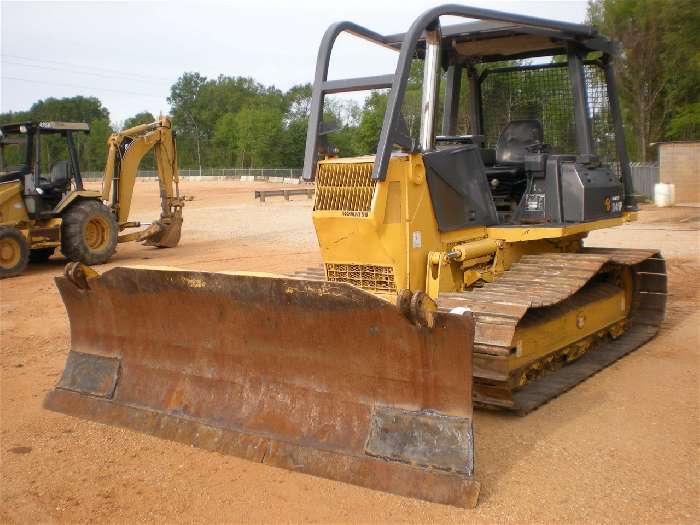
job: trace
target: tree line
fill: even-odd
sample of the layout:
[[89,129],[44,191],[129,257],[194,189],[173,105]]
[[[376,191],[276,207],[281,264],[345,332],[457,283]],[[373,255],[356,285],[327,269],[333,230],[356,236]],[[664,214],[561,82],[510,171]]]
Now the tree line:
[[[616,65],[631,160],[647,161],[653,159],[651,143],[667,140],[699,140],[700,133],[700,10],[693,9],[694,0],[590,0],[587,20],[599,27],[602,33],[620,42],[622,49]],[[208,78],[196,72],[185,72],[171,87],[168,99],[170,114],[177,134],[179,163],[183,168],[210,167],[302,167],[311,97],[311,84],[296,85],[285,91],[259,83],[251,78],[220,75],[216,78]],[[0,123],[32,119],[89,122],[92,133],[77,140],[83,170],[102,170],[104,163],[107,137],[115,130],[155,120],[151,113],[141,111],[119,125],[111,124],[108,109],[95,97],[76,96],[62,99],[50,98],[36,102],[27,111],[0,113]],[[375,91],[362,102],[327,97],[324,121],[333,122],[337,129],[328,137],[343,156],[370,153],[375,150],[387,102],[386,92]],[[538,91],[545,81],[544,75],[533,71],[514,84],[505,76],[492,79],[484,87],[485,115],[494,108],[512,113],[547,118],[549,98]],[[402,113],[408,132],[415,137],[420,125],[420,89],[423,64],[416,60],[413,65]],[[555,139],[573,133],[572,122],[568,118],[549,122],[546,132]],[[567,90],[567,77],[553,78],[551,74],[546,78],[548,94]],[[458,120],[458,132],[469,132],[468,104],[463,103]],[[601,116],[595,114],[594,129],[605,126]],[[153,169],[153,158],[147,157],[141,168]],[[496,119],[492,125],[499,128],[506,122]]]
[[620,59],[616,63],[616,71],[620,86],[620,96],[627,132],[626,136],[632,160],[648,161],[653,159],[653,142],[700,139],[700,11],[696,0],[589,0],[588,21],[597,27],[602,33],[620,44]]

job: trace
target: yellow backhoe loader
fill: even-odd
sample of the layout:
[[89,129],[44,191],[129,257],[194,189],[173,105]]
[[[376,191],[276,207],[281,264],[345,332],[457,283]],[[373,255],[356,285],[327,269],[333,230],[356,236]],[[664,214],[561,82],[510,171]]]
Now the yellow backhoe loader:
[[[622,225],[635,218],[636,209],[612,67],[615,46],[592,27],[457,5],[445,5],[425,11],[404,34],[382,35],[350,22],[335,23],[325,33],[318,54],[303,177],[316,183],[313,219],[325,266],[288,277],[245,273],[214,273],[158,268],[117,268],[100,275],[88,268],[74,265],[57,283],[70,316],[72,345],[61,380],[44,402],[52,410],[133,429],[273,465],[421,499],[466,507],[476,504],[480,485],[474,478],[472,405],[528,413],[652,338],[664,316],[666,284],[664,261],[657,250],[589,249],[582,242],[590,231]],[[337,158],[323,119],[325,97],[338,92],[388,89],[387,107],[375,155]],[[327,76],[332,45],[342,32],[398,52],[396,70],[386,75],[329,80]],[[412,136],[405,112],[412,60],[419,60],[424,71],[417,137]],[[477,19],[442,28],[442,16]],[[438,107],[440,85],[444,88],[443,107]],[[442,108],[442,131],[435,129]]]
[[[169,119],[162,118],[157,122],[141,125],[111,135],[102,191],[85,190],[83,183],[73,134],[90,132],[86,123],[50,122],[25,122],[0,126],[0,278],[19,275],[30,261],[46,261],[58,246],[68,260],[89,264],[105,263],[115,252],[117,243],[135,240],[150,246],[171,247],[177,245],[181,233],[183,199],[179,196],[175,139]],[[157,163],[162,211],[159,219],[141,231],[119,235],[124,229],[141,227],[141,223],[128,221],[136,176],[140,160],[153,147]],[[46,175],[41,173],[42,138],[48,136],[61,136],[65,141],[65,158],[52,162]]]
[[112,134],[108,140],[108,155],[103,178],[102,199],[110,203],[111,212],[115,215],[120,231],[130,228],[138,228],[142,224],[128,221],[135,181],[139,166],[144,156],[152,149],[155,157],[159,182],[161,202],[161,217],[143,230],[118,236],[118,242],[139,241],[148,246],[173,247],[177,245],[181,235],[183,198],[179,193],[179,182],[175,136],[171,122],[167,117],[162,117],[157,121],[140,125]]

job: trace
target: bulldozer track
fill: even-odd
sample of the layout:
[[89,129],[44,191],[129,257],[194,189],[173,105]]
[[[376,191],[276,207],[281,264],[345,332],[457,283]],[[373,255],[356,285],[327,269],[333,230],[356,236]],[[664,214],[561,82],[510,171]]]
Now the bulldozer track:
[[[665,261],[657,250],[587,248],[577,253],[552,253],[524,256],[497,280],[470,291],[440,294],[437,307],[445,313],[462,306],[473,312],[476,322],[474,349],[474,402],[477,407],[509,410],[524,415],[569,390],[578,384],[641,346],[657,333],[665,314],[667,283]],[[613,323],[604,330],[578,341],[566,348],[557,349],[517,371],[517,375],[503,371],[503,366],[515,350],[513,340],[516,329],[526,316],[529,323],[556,317],[566,310],[613,293],[615,287],[608,283],[592,284],[593,278],[601,272],[610,271],[617,267],[629,267],[632,275],[632,300],[629,315],[623,322]],[[323,268],[308,268],[295,273],[293,277],[314,280],[325,280]],[[526,376],[528,380],[523,386],[518,379]]]
[[[508,409],[523,415],[558,396],[642,345],[656,334],[664,317],[667,288],[665,262],[657,250],[631,250],[595,248],[576,253],[561,253],[524,256],[497,280],[473,291],[440,294],[438,307],[445,312],[460,306],[473,310],[477,322],[474,348],[475,404],[480,407]],[[504,365],[514,351],[513,338],[516,329],[527,315],[530,322],[557,317],[565,310],[583,304],[612,292],[610,284],[591,284],[594,276],[604,271],[614,270],[616,266],[630,268],[632,276],[632,301],[629,315],[624,324],[613,324],[601,333],[576,342],[583,349],[572,362],[552,367],[555,373],[549,373],[545,362],[564,349],[558,349],[528,364],[528,368],[509,373],[495,365]],[[536,378],[521,385],[518,377],[543,368]]]

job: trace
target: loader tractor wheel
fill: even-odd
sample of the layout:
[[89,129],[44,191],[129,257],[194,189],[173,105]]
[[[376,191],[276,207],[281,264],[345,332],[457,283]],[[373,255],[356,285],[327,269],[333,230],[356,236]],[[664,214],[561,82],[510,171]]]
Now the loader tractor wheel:
[[29,251],[26,239],[19,230],[13,227],[0,227],[0,278],[5,278],[19,275],[26,268],[28,261]]
[[61,250],[65,257],[72,261],[78,261],[88,265],[101,264],[107,261],[115,252],[117,243],[118,225],[110,210],[103,204],[96,200],[83,200],[75,203],[63,214],[61,229]]
[[29,254],[29,261],[33,263],[44,263],[54,254],[55,248],[51,247],[52,248],[42,248],[32,249]]

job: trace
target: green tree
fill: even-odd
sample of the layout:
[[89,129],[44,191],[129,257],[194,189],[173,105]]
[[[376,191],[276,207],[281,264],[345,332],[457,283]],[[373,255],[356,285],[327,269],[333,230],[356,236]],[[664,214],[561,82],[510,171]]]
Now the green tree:
[[312,85],[308,83],[292,86],[284,95],[284,103],[286,107],[286,111],[285,120],[299,120],[308,119],[311,107],[312,89]]
[[388,93],[373,90],[365,101],[362,108],[359,124],[355,136],[355,147],[359,150],[365,153],[375,153],[377,146],[383,122],[388,100]]
[[208,79],[198,73],[185,72],[171,88],[171,93],[167,100],[170,105],[175,128],[182,138],[180,153],[187,158],[191,157],[191,141],[194,145],[197,163],[201,174],[202,164],[201,148],[202,130],[202,123],[200,118],[198,94]]
[[694,103],[686,103],[679,106],[674,112],[668,126],[666,135],[669,140],[697,140],[700,136],[700,102]]
[[94,120],[105,119],[109,122],[109,112],[96,97],[76,96],[58,99],[51,97],[44,100],[39,100],[31,106],[29,113],[32,119],[48,121],[52,120],[80,122],[90,122]]
[[671,140],[700,140],[700,11],[697,4],[694,0],[674,0],[674,8],[666,12],[669,30],[665,34],[664,38],[666,47],[673,63],[683,66],[680,70],[675,70],[670,79],[668,92],[669,120],[668,126],[665,131],[665,138]]
[[284,94],[284,101],[285,111],[283,119],[283,125],[284,129],[282,139],[281,163],[286,167],[297,168],[303,165],[312,93],[312,87],[309,83],[301,85],[295,85]]
[[[50,121],[85,122],[91,126],[91,132],[87,135],[80,133],[75,135],[76,149],[77,147],[81,169],[85,171],[98,171],[102,169],[106,153],[106,141],[112,131],[109,121],[109,111],[102,104],[100,100],[94,97],[75,96],[57,99],[53,97],[37,101],[26,111],[5,113],[0,115],[0,122],[5,123],[26,120]],[[49,166],[58,160],[64,160],[68,158],[67,147],[64,139],[59,136],[43,136],[42,141],[41,167],[42,171],[48,170]]]
[[282,112],[272,107],[261,106],[257,107],[245,107],[238,112],[235,117],[235,143],[238,162],[241,167],[274,167],[279,166],[280,156],[279,148],[282,131]]
[[237,157],[236,152],[238,144],[237,139],[237,115],[228,111],[217,121],[214,133],[214,139],[217,146],[222,150],[223,154],[224,163],[229,166],[235,166]]
[[328,133],[325,138],[330,148],[336,151],[339,156],[344,157],[355,156],[360,152],[356,146],[357,141],[356,136],[358,127],[362,113],[362,109],[355,101],[344,99],[340,99],[333,97],[328,97],[325,102],[323,121],[324,125],[333,130]]
[[[147,111],[142,111],[133,116],[126,119],[123,124],[122,131],[128,129],[144,124],[150,124],[157,120],[153,114]],[[154,151],[151,148],[142,159],[138,168],[145,170],[153,170],[157,169]]]
[[626,122],[635,140],[634,158],[645,161],[651,158],[651,143],[670,138],[698,139],[698,117],[696,106],[700,81],[700,18],[695,0],[590,0],[587,17],[604,34],[620,43],[622,49],[615,66],[620,86],[620,96]]
[[151,113],[147,111],[143,111],[138,113],[132,117],[126,119],[123,124],[123,129],[128,129],[142,124],[146,124],[151,123],[157,120],[155,116]]
[[[231,161],[230,140],[233,122],[227,115],[235,115],[244,109],[255,108],[269,108],[276,114],[283,115],[288,107],[288,102],[284,94],[273,86],[264,86],[251,78],[220,76],[215,79],[209,79],[197,73],[186,73],[172,86],[169,100],[173,119],[180,138],[179,156],[183,165],[187,165],[196,157],[196,164],[214,167],[228,165]],[[279,126],[270,130],[274,134]]]
[[81,169],[92,171],[103,171],[107,156],[107,141],[113,130],[106,119],[96,119],[91,124],[91,129],[90,134],[83,139],[83,149],[81,161]]
[[303,166],[307,133],[308,129],[308,117],[289,121],[285,125],[282,141],[283,146],[281,154],[281,161],[283,166],[293,168],[299,168]]

